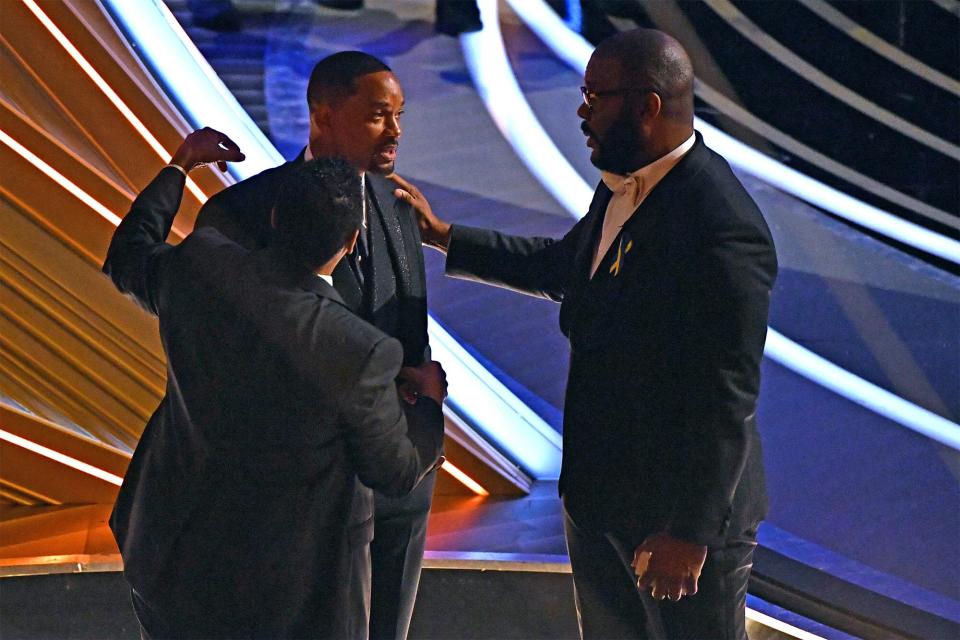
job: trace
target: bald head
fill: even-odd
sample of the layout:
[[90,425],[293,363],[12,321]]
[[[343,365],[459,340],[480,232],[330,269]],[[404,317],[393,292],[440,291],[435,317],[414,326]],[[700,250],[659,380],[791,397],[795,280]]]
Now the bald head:
[[693,125],[693,68],[687,53],[679,42],[663,32],[651,29],[636,29],[618,33],[602,41],[593,54],[594,58],[615,60],[619,65],[625,87],[650,87],[661,97],[663,117]]

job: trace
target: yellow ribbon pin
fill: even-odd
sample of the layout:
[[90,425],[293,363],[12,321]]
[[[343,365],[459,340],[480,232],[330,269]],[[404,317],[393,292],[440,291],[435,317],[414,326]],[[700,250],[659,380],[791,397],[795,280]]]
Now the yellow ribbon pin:
[[622,235],[618,245],[618,252],[615,260],[610,267],[609,272],[614,275],[614,277],[618,276],[620,271],[624,255],[630,251],[633,245],[632,240],[628,240],[626,246],[623,243],[624,239]]

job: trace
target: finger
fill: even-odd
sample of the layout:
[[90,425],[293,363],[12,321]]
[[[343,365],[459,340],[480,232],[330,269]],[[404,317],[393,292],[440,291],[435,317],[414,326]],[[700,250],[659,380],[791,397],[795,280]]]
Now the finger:
[[663,585],[661,580],[654,580],[651,587],[651,596],[656,600],[662,600],[666,598],[667,592]]
[[651,589],[655,580],[654,575],[648,571],[638,577],[637,582],[637,586],[640,591],[646,591]]
[[683,582],[683,587],[686,594],[691,596],[696,594],[698,591],[698,580],[697,576],[690,575],[685,578]]
[[396,173],[392,173],[387,177],[405,191],[409,192],[413,190],[413,186],[407,181]]
[[223,140],[218,143],[219,155],[220,159],[233,162],[243,161],[245,158],[245,154],[241,152],[238,146],[228,139],[225,141],[231,143],[228,147]]
[[224,173],[227,171],[227,166],[226,162],[222,160],[217,160],[216,164],[219,170]]
[[408,203],[413,204],[415,198],[407,191],[398,188],[394,190],[394,195],[396,198],[401,199]]
[[652,554],[648,551],[643,550],[641,546],[635,550],[634,557],[632,565],[636,575],[640,576],[647,572]]

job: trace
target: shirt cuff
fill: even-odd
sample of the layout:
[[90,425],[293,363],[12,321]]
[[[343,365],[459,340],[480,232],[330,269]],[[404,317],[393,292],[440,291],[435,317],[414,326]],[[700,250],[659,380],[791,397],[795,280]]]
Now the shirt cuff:
[[187,172],[184,168],[179,165],[171,163],[167,164],[165,168],[168,167],[174,168],[181,172],[184,176],[187,176]]

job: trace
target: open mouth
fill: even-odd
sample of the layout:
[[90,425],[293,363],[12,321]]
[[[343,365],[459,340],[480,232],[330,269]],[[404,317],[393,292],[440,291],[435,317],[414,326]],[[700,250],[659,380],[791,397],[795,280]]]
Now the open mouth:
[[397,153],[397,145],[388,145],[377,149],[377,159],[382,162],[386,162],[395,161]]

